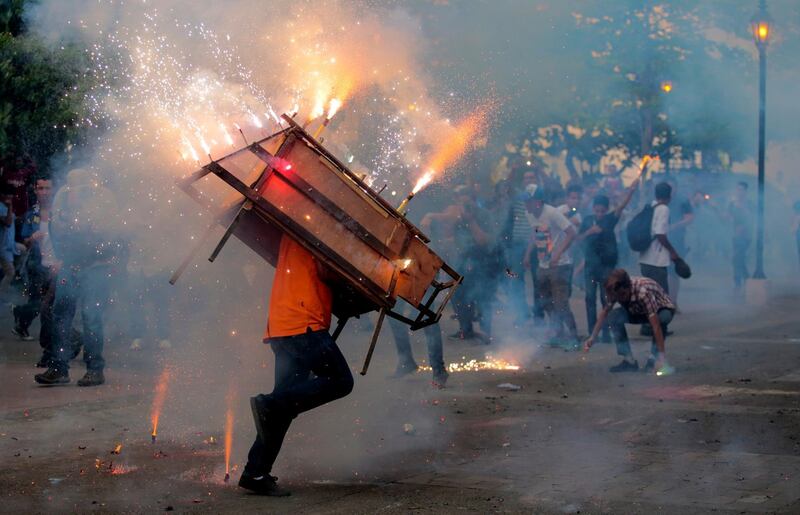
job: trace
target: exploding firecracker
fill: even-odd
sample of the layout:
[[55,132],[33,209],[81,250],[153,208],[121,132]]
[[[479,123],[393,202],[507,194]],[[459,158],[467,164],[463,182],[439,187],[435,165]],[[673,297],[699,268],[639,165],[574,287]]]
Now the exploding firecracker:
[[151,412],[152,431],[151,436],[152,443],[155,443],[157,436],[158,426],[166,395],[171,374],[170,368],[165,366],[159,377],[157,384]]

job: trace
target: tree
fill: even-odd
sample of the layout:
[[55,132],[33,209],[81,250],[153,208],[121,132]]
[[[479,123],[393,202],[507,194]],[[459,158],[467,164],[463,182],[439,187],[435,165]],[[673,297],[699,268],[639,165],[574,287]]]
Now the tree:
[[49,48],[38,36],[26,32],[22,12],[27,2],[23,0],[5,1],[0,12],[0,27],[3,31],[0,35],[0,156],[7,162],[15,163],[21,160],[32,159],[43,173],[47,173],[50,159],[69,145],[80,143],[85,134],[84,127],[80,124],[84,95],[89,84],[88,68],[84,52],[75,46],[65,46],[57,49]]
[[729,59],[734,52],[714,46],[707,36],[707,30],[713,22],[708,12],[691,1],[624,0],[611,3],[595,0],[582,3],[582,11],[572,15],[579,30],[572,43],[590,48],[585,63],[594,79],[576,83],[573,92],[572,108],[551,123],[563,128],[557,135],[556,142],[547,142],[548,152],[565,152],[567,166],[572,176],[577,175],[575,162],[594,171],[601,156],[610,148],[620,148],[628,158],[654,153],[669,167],[670,159],[692,159],[696,150],[711,158],[723,153],[741,157],[741,147],[738,143],[737,111],[724,105],[724,94],[709,99],[707,87],[715,85],[715,81],[703,83],[710,73],[719,73],[726,67],[734,69],[741,60]]

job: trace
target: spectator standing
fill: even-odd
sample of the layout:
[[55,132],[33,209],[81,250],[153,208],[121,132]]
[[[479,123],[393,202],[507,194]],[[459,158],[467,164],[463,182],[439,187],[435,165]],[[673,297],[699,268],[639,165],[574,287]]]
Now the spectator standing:
[[451,336],[460,339],[469,339],[478,336],[474,330],[474,322],[479,322],[483,331],[482,338],[488,343],[492,336],[492,326],[493,306],[497,280],[502,263],[499,251],[492,236],[490,215],[475,203],[467,185],[460,185],[455,188],[455,205],[441,213],[426,214],[419,225],[426,230],[434,220],[454,224],[454,232],[457,267],[464,277],[462,284],[456,291],[453,301],[456,314],[459,324],[459,331]]
[[[536,274],[536,292],[539,303],[549,315],[551,326],[559,333],[566,327],[567,335],[556,334],[555,338],[565,350],[573,350],[578,348],[577,331],[574,317],[569,306],[569,284],[572,267],[571,257],[567,251],[576,236],[575,226],[554,207],[545,203],[543,189],[533,185],[527,188],[526,208],[532,231],[524,259],[526,265],[531,263],[532,255],[536,252],[538,263]],[[536,317],[541,321],[543,317]]]
[[652,204],[653,214],[650,233],[652,237],[652,241],[647,249],[640,253],[639,260],[642,275],[655,281],[665,292],[669,293],[668,276],[668,269],[670,262],[678,259],[679,255],[668,238],[669,231],[670,207],[672,188],[667,182],[661,182],[655,186],[655,199]]
[[749,185],[745,182],[739,182],[736,187],[734,197],[728,207],[728,217],[731,221],[733,227],[732,252],[733,275],[735,292],[740,295],[743,286],[749,275],[747,267],[747,253],[752,240],[753,228],[752,222],[753,216],[752,207],[747,197]]
[[[15,322],[12,332],[24,340],[32,340],[28,330],[33,321],[39,314],[42,307],[42,302],[48,291],[55,287],[54,280],[56,264],[49,235],[49,227],[52,193],[52,180],[38,177],[35,182],[35,193],[36,203],[25,213],[21,226],[20,237],[27,250],[28,257],[24,265],[27,269],[26,291],[28,295],[27,303],[12,308]],[[44,349],[48,347],[51,317],[47,316],[42,318],[42,328],[40,332],[40,342]]]
[[103,315],[110,300],[109,278],[120,248],[121,229],[113,196],[107,189],[92,182],[88,172],[82,169],[74,169],[67,175],[67,183],[55,196],[50,224],[50,235],[56,257],[62,262],[58,273],[53,312],[53,331],[51,345],[53,358],[47,371],[34,377],[37,382],[46,386],[69,383],[68,364],[72,353],[71,330],[76,311],[79,306],[83,327],[84,360],[87,368],[86,374],[77,382],[78,386],[96,386],[104,383],[105,361],[103,357],[104,338]]
[[[616,267],[618,259],[618,246],[616,236],[616,227],[623,212],[629,203],[639,184],[638,177],[629,187],[627,193],[620,204],[613,211],[609,213],[610,201],[606,195],[598,195],[593,199],[592,214],[586,217],[581,225],[579,239],[583,243],[585,262],[584,274],[585,280],[585,297],[588,332],[593,329],[597,320],[597,303],[598,291],[602,307],[605,307],[607,302],[603,291],[603,286],[611,271]],[[610,327],[605,323],[602,327],[602,343],[610,343]]]
[[14,194],[14,190],[7,184],[0,185],[0,265],[3,275],[0,281],[0,295],[7,296],[10,285],[15,276],[14,257],[16,250],[15,231],[16,227],[15,218],[15,214],[12,205]]
[[[505,255],[506,273],[509,292],[509,299],[513,309],[515,325],[521,325],[530,315],[530,311],[525,290],[525,272],[530,271],[534,276],[536,268],[523,267],[523,260],[532,229],[528,221],[525,204],[526,188],[537,183],[535,171],[529,170],[522,175],[522,192],[516,195],[508,211],[505,225],[501,234]],[[538,311],[535,307],[534,311]]]
[[[689,199],[680,197],[676,194],[677,190],[677,183],[673,180],[668,182],[672,188],[672,196],[676,198],[677,212],[671,211],[671,217],[669,229],[669,238],[677,253],[681,256],[685,257],[689,250],[686,243],[687,228],[693,223],[695,215],[692,205]],[[668,280],[670,297],[677,306],[681,280],[673,267],[669,271]]]

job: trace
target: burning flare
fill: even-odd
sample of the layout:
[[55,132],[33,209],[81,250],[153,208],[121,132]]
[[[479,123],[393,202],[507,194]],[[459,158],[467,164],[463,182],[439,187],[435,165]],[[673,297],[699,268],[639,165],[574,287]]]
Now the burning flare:
[[417,182],[412,191],[412,196],[422,190],[440,174],[458,161],[475,146],[476,141],[488,128],[491,113],[493,106],[492,101],[480,106],[458,124],[451,133],[441,140],[432,157],[427,171]]
[[425,187],[431,182],[435,174],[434,170],[429,170],[417,181],[412,191],[412,195],[415,195]]
[[151,436],[152,438],[152,442],[155,444],[160,416],[165,400],[171,373],[170,369],[165,366],[158,380],[157,384],[151,412],[152,430]]
[[229,406],[226,413],[225,434],[224,440],[225,450],[225,475],[226,481],[230,478],[230,461],[232,446],[234,416],[232,406]]

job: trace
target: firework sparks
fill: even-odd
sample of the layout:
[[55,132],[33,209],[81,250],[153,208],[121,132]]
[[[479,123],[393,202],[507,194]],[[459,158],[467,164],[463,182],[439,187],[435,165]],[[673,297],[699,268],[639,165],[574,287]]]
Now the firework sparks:
[[[520,365],[516,363],[502,359],[496,359],[491,356],[486,356],[483,360],[473,359],[468,360],[462,356],[462,361],[449,363],[446,367],[448,372],[452,373],[459,372],[473,372],[486,370],[517,371],[523,369]],[[429,365],[419,366],[419,371],[431,371],[432,369]]]
[[412,191],[412,195],[415,195],[429,184],[432,180],[435,174],[434,170],[429,170],[417,181]]
[[165,366],[158,380],[152,406],[151,413],[152,431],[151,436],[153,444],[156,441],[159,421],[168,388],[168,384],[170,380],[171,373],[169,368]]
[[488,129],[489,118],[492,104],[483,104],[458,124],[451,133],[440,142],[431,159],[429,168],[417,181],[410,196],[415,195],[429,184],[440,174],[457,162],[469,151],[473,148],[478,137]]

